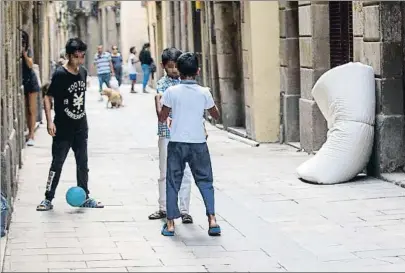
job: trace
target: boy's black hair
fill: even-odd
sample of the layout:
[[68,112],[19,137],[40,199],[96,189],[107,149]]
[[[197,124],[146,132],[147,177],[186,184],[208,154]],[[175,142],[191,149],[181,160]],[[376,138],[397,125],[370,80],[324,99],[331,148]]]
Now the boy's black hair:
[[65,49],[66,54],[73,54],[77,51],[84,52],[87,50],[87,46],[81,39],[77,38],[72,38],[68,40],[66,44]]
[[135,48],[135,46],[132,46],[129,51],[131,54]]
[[161,54],[162,62],[163,66],[164,66],[170,61],[177,62],[178,59],[181,55],[182,53],[183,52],[173,47],[171,48],[167,48],[162,51],[162,56]]
[[194,77],[197,75],[199,68],[199,64],[198,59],[196,54],[191,52],[188,52],[181,54],[177,60],[177,68],[180,73],[181,76],[190,77]]

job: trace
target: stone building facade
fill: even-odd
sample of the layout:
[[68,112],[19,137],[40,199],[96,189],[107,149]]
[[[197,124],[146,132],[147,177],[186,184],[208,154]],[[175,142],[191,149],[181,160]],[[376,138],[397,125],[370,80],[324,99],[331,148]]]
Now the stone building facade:
[[289,143],[309,153],[317,152],[326,140],[327,134],[326,122],[311,94],[312,86],[322,74],[333,67],[352,61],[358,61],[373,67],[375,71],[377,106],[374,151],[368,169],[369,173],[378,176],[382,173],[402,170],[405,164],[404,77],[405,4],[400,1],[263,1],[217,1],[213,2],[197,1],[147,1],[148,26],[153,55],[158,58],[163,48],[173,46],[199,54],[201,63],[201,83],[211,87],[214,98],[222,113],[221,125],[227,130],[260,142],[280,142]]
[[67,6],[68,14],[67,18],[68,24],[68,34],[69,38],[78,37],[84,41],[88,46],[88,53],[86,56],[85,65],[88,69],[90,75],[96,75],[95,67],[93,65],[94,55],[97,51],[97,46],[102,44],[105,50],[111,50],[112,46],[117,45],[120,49],[121,45],[121,5],[120,1],[81,1],[67,1]]
[[[24,91],[22,85],[22,70],[21,47],[22,43],[20,30],[26,31],[30,38],[30,46],[33,53],[34,69],[38,71],[39,78],[42,83],[49,81],[52,71],[51,60],[57,60],[59,47],[66,42],[67,34],[63,2],[59,1],[0,1],[0,48],[1,52],[0,65],[0,93],[1,97],[0,112],[1,127],[0,131],[1,175],[1,191],[7,198],[12,205],[17,189],[17,182],[19,170],[23,165],[24,160],[23,151],[25,147],[25,137],[24,133],[26,128],[24,100]],[[38,124],[42,119],[42,97],[38,95]]]
[[[195,51],[200,58],[201,72],[198,80],[203,84],[210,86],[215,100],[221,111],[222,115],[219,126],[246,137],[262,142],[275,142],[279,140],[280,124],[280,80],[279,57],[279,38],[278,3],[269,1],[147,1],[147,7],[149,34],[149,39],[152,45],[151,51],[156,60],[160,60],[160,52],[166,47],[174,46],[184,51]],[[158,76],[162,75],[164,71],[158,70]],[[262,24],[267,26],[263,32]]]
[[25,122],[24,99],[24,94],[21,85],[21,61],[19,57],[21,49],[21,34],[16,27],[21,27],[23,22],[22,13],[30,7],[27,5],[22,5],[18,2],[10,1],[0,1],[0,26],[1,50],[2,56],[0,66],[1,110],[0,112],[1,126],[1,192],[6,195],[9,201],[14,197],[17,189],[17,181],[18,171],[22,164],[22,151],[25,145],[24,136]]

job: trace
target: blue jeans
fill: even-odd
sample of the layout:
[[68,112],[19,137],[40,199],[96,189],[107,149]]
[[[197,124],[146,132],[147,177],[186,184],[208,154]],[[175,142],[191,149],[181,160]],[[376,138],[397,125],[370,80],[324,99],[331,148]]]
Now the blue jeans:
[[209,151],[206,143],[193,143],[169,142],[168,146],[167,157],[166,191],[166,205],[167,219],[172,220],[181,217],[178,205],[178,195],[182,181],[186,163],[188,163],[197,186],[202,196],[206,209],[206,216],[215,215],[215,206],[212,169]]
[[110,82],[109,84],[111,76],[111,74],[110,73],[107,73],[103,74],[98,74],[99,84],[99,92],[102,92],[103,83],[105,83],[108,88],[110,88]]
[[142,64],[141,67],[142,67],[143,75],[143,89],[145,89],[148,83],[150,76],[150,65],[144,64]]
[[115,67],[114,70],[115,76],[117,80],[119,86],[121,86],[122,82],[122,67]]

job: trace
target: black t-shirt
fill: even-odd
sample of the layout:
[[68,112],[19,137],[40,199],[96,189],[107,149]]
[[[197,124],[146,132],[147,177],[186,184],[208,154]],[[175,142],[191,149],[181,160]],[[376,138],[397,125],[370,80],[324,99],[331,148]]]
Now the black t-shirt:
[[152,59],[151,54],[149,50],[143,50],[140,52],[139,59],[141,63],[141,64],[145,64],[150,65],[153,63],[153,57]]
[[80,67],[77,75],[70,73],[65,67],[61,66],[56,69],[52,77],[52,78],[47,95],[54,97],[54,108],[55,114],[54,121],[56,128],[56,132],[57,136],[65,135],[73,133],[79,130],[86,129],[88,128],[85,107],[85,100],[87,71],[84,67]]

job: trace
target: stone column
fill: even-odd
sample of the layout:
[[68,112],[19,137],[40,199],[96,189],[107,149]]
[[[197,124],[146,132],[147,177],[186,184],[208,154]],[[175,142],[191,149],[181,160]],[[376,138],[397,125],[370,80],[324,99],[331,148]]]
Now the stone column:
[[88,16],[90,17],[87,17],[87,24],[86,35],[88,38],[87,42],[88,48],[88,54],[86,55],[87,61],[88,62],[87,67],[89,71],[89,75],[96,75],[96,71],[94,65],[93,66],[94,55],[96,52],[97,47],[100,43],[100,26],[99,22],[96,17],[92,16]]
[[405,130],[404,107],[404,88],[403,84],[404,76],[404,51],[403,44],[404,40],[403,25],[405,20],[404,15],[404,4],[399,1],[391,2],[370,2],[363,2],[362,8],[357,6],[364,14],[363,51],[362,57],[362,62],[371,65],[374,69],[376,77],[376,112],[375,137],[373,153],[368,170],[371,174],[378,175],[384,172],[393,172],[402,169],[405,164]]
[[191,23],[189,22],[187,22],[186,13],[186,5],[187,5],[186,1],[180,1],[180,26],[179,24],[180,29],[180,33],[181,45],[180,49],[183,51],[188,51],[187,44],[187,39],[189,34],[187,32],[187,24]]
[[363,49],[363,40],[364,24],[364,20],[363,15],[364,17],[362,1],[353,1],[352,7],[353,9],[352,18],[353,16],[353,61],[356,62],[360,62],[362,61]]
[[[215,104],[216,104],[219,109],[220,113],[222,113],[221,99],[221,95],[219,85],[218,67],[217,54],[217,47],[215,35],[215,22],[213,6],[212,2],[206,2],[206,13],[207,19],[206,23],[208,35],[209,51],[209,57],[208,55],[209,62],[209,66],[208,71],[209,69],[208,81],[211,88]],[[222,117],[218,122],[222,122]]]
[[103,44],[103,31],[102,24],[103,26],[102,22],[103,20],[102,13],[102,9],[100,8],[99,7],[97,15],[98,31],[99,38],[98,45]]
[[[279,140],[280,117],[280,70],[279,51],[280,44],[279,39],[280,35],[279,26],[279,6],[277,1],[243,1],[243,19],[242,36],[244,71],[244,75],[246,114],[246,129],[248,137],[260,142],[275,142]],[[265,32],[260,26],[266,25]]]
[[180,34],[181,29],[180,10],[180,1],[175,1],[174,3],[173,1],[174,7],[174,16],[173,20],[174,24],[175,41],[174,46],[178,48],[181,48],[181,32]]
[[240,54],[236,48],[236,46],[239,41],[237,40],[240,35],[237,31],[236,24],[234,20],[232,2],[228,1],[214,2],[215,29],[217,48],[218,72],[221,96],[222,116],[223,124],[225,128],[232,127],[238,127],[242,124],[244,124],[244,116],[240,114],[244,113],[243,96],[243,88],[241,85],[241,80],[239,71],[238,58],[235,54]]
[[101,9],[102,13],[102,22],[101,20],[102,28],[102,44],[104,48],[104,50],[106,50],[108,46],[107,25],[107,11],[105,7],[104,7]]
[[299,29],[300,69],[300,78],[301,96],[299,104],[300,114],[300,138],[301,148],[306,151],[310,152],[319,150],[326,140],[327,124],[325,119],[320,111],[311,94],[312,87],[320,76],[330,68],[329,22],[329,7],[328,2],[308,1],[299,1]]
[[281,111],[283,128],[283,140],[286,142],[299,142],[300,138],[299,113],[300,85],[300,70],[299,47],[298,18],[298,1],[281,1],[280,6],[280,81],[281,101],[282,107]]
[[107,11],[107,18],[106,22],[107,26],[107,40],[106,51],[107,49],[111,50],[111,47],[114,45],[118,44],[117,36],[117,32],[115,18],[115,13],[109,5],[106,9]]

